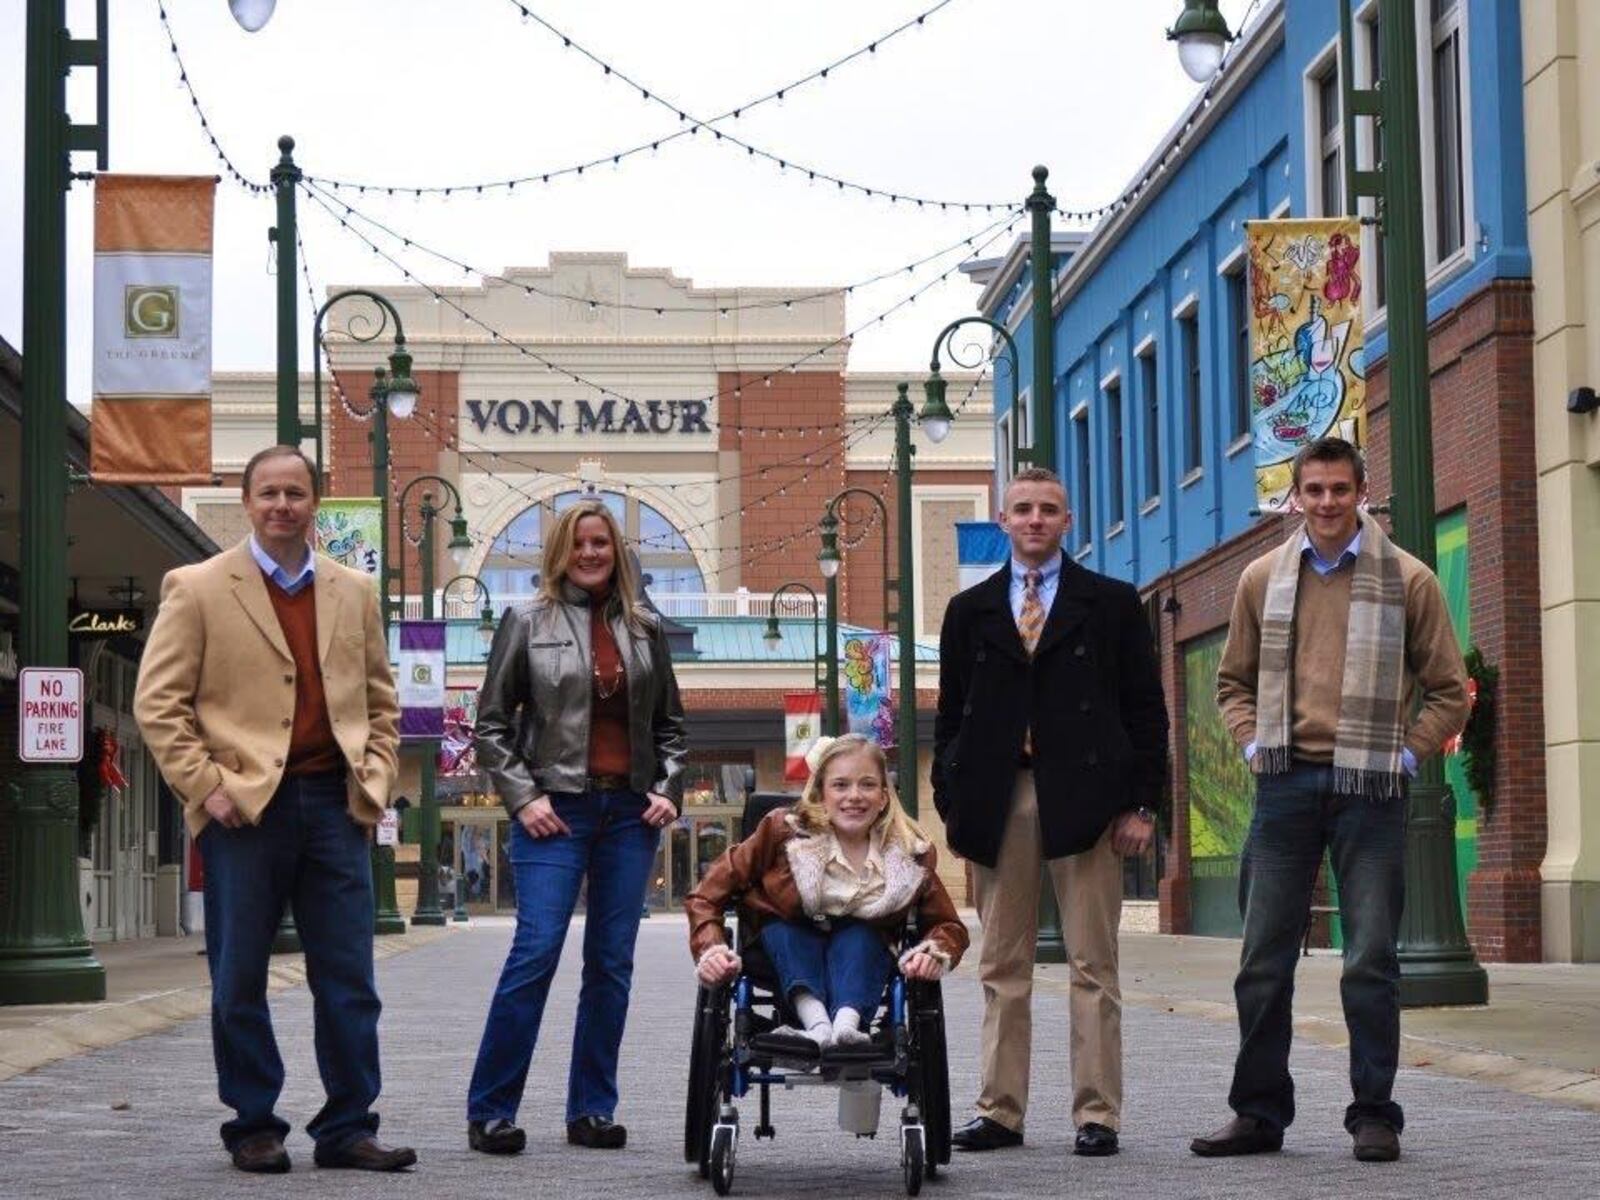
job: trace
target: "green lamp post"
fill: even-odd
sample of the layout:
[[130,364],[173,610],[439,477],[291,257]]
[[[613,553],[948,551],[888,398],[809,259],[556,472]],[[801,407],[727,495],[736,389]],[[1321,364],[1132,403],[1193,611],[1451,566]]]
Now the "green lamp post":
[[790,592],[802,592],[810,597],[813,640],[813,688],[820,688],[823,656],[820,638],[819,603],[815,590],[803,582],[791,581],[781,585],[771,594],[768,618],[763,640],[769,649],[776,650],[782,641],[782,635],[779,624],[782,598]]
[[[388,416],[406,419],[413,413],[421,392],[411,374],[412,361],[397,308],[381,294],[360,288],[335,292],[318,308],[313,321],[313,422],[308,427],[299,423],[297,407],[290,411],[295,423],[285,444],[298,445],[305,436],[315,438],[315,463],[320,479],[324,469],[323,370],[327,314],[335,305],[354,298],[374,304],[383,320],[379,322],[347,322],[346,336],[359,343],[375,341],[394,323],[393,349],[389,356],[389,369],[376,368],[369,393],[370,407],[364,412],[352,411],[372,419],[373,489],[379,501],[380,555],[379,596],[386,646],[392,610],[388,594],[391,573],[388,550],[389,445]],[[371,850],[375,905],[375,932],[382,935],[403,934],[407,928],[397,904],[393,847],[374,845]],[[275,951],[291,951],[299,948],[291,918],[286,914],[275,942]]]
[[[75,40],[68,35],[64,0],[28,0],[26,22],[22,299],[23,317],[21,568],[20,656],[23,667],[65,668],[68,664],[66,528],[67,468],[66,327],[66,193],[72,182],[70,154],[73,149],[96,149],[100,169],[107,167],[106,3],[97,5],[97,39]],[[77,875],[78,790],[73,764],[64,762],[22,763],[0,789],[0,835],[11,864],[0,900],[0,1005],[98,1001],[106,995],[105,973],[84,933]],[[99,89],[98,126],[73,125],[66,106],[66,78],[73,66],[96,66]]]
[[[438,901],[438,844],[441,832],[437,790],[437,738],[421,741],[421,801],[419,883],[418,900],[411,924],[436,926],[447,923]],[[437,485],[449,494],[455,515],[450,519],[451,537],[447,547],[458,569],[464,567],[474,546],[468,534],[460,496],[455,486],[441,476],[426,473],[413,479],[402,489],[398,501],[401,537],[405,540],[406,510],[411,491],[422,484]],[[422,620],[434,620],[434,521],[440,511],[434,504],[432,492],[422,492],[418,509],[422,524],[419,550],[422,594]],[[399,570],[400,591],[403,604],[406,593],[404,556],[402,552]]]
[[882,531],[882,560],[884,567],[884,610],[887,623],[893,619],[889,604],[894,582],[889,577],[888,509],[882,498],[876,493],[862,487],[847,487],[830,499],[818,524],[821,547],[818,556],[818,566],[825,579],[826,604],[827,658],[825,669],[824,731],[830,736],[839,736],[845,724],[842,716],[838,666],[839,651],[837,578],[842,562],[838,541],[841,503],[853,497],[865,499],[877,508]]
[[[491,593],[487,585],[478,575],[460,574],[447,581],[440,589],[441,602],[447,597],[452,587],[461,582],[470,583],[481,598],[482,604],[476,629],[486,653],[496,633],[496,624]],[[456,882],[453,901],[453,920],[459,924],[469,920],[460,874],[455,871]]]

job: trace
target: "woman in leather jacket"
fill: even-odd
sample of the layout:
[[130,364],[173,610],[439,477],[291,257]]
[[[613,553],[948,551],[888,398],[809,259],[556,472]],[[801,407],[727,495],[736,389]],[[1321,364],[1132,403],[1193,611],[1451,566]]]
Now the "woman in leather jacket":
[[469,1146],[484,1153],[515,1154],[527,1141],[515,1123],[548,992],[581,887],[587,882],[584,960],[566,1108],[568,1141],[589,1148],[621,1148],[627,1131],[614,1121],[618,1054],[625,1024],[638,926],[661,831],[678,816],[686,751],[683,714],[666,639],[658,617],[640,603],[637,564],[625,550],[619,525],[602,501],[585,498],[562,512],[544,549],[540,596],[503,614],[494,640],[479,701],[475,750],[512,818],[509,857],[515,873],[518,923],[492,1003],[468,1092]]

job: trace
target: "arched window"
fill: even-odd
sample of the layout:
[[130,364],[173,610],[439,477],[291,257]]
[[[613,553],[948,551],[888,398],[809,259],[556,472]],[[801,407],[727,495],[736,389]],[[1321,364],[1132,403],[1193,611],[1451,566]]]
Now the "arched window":
[[[637,552],[651,592],[704,593],[705,581],[687,541],[667,517],[647,503],[621,493],[607,491],[592,493],[604,502],[622,526],[628,545]],[[587,494],[580,490],[560,493],[551,500],[525,509],[506,526],[492,544],[480,575],[496,598],[532,594],[536,589],[535,579],[539,571],[545,537],[559,513]]]

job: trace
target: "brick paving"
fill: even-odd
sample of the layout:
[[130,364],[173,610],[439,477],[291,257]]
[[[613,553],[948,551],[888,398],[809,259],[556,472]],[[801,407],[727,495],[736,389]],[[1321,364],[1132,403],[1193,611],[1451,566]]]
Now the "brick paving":
[[[300,987],[273,996],[274,1016],[290,1074],[280,1112],[298,1127],[288,1143],[296,1168],[288,1177],[252,1178],[232,1171],[214,1134],[225,1113],[216,1099],[207,1021],[202,1019],[60,1062],[0,1084],[0,1197],[463,1196],[711,1196],[710,1188],[680,1160],[683,1094],[693,990],[681,919],[660,916],[644,923],[621,1082],[631,1144],[620,1154],[568,1148],[561,1122],[578,967],[575,935],[551,999],[521,1118],[532,1140],[522,1157],[500,1160],[471,1154],[464,1145],[464,1092],[484,1013],[510,932],[506,921],[480,921],[437,942],[382,962],[385,1138],[417,1146],[422,1162],[409,1177],[379,1177],[315,1170],[303,1126],[321,1102],[311,1048],[309,995]],[[1189,1156],[1186,1140],[1221,1123],[1235,1033],[1223,1023],[1134,1007],[1126,1012],[1127,1094],[1123,1154],[1107,1161],[1073,1158],[1067,1117],[1065,997],[1053,986],[1036,996],[1034,1105],[1024,1148],[975,1158],[958,1156],[925,1196],[1361,1197],[1365,1200],[1436,1195],[1589,1197],[1600,1174],[1600,1115],[1418,1070],[1402,1070],[1398,1096],[1409,1110],[1404,1159],[1393,1166],[1357,1164],[1340,1124],[1347,1088],[1342,1050],[1302,1040],[1294,1052],[1301,1115],[1281,1156],[1209,1163]],[[833,1093],[815,1088],[775,1096],[776,1141],[756,1143],[748,1134],[755,1108],[748,1108],[734,1194],[748,1196],[891,1196],[901,1193],[891,1100],[885,1099],[881,1138],[859,1141],[836,1129]],[[979,989],[966,968],[947,983],[952,1081],[958,1122],[975,1090]]]

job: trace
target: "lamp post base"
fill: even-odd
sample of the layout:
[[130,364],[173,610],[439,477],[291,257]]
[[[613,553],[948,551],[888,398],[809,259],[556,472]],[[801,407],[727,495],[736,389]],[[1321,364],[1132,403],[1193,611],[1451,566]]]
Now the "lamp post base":
[[1401,1008],[1484,1005],[1488,1004],[1488,983],[1486,971],[1469,954],[1466,959],[1424,963],[1402,960],[1400,988]]
[[407,924],[398,909],[395,880],[394,852],[391,846],[375,846],[371,850],[372,870],[374,885],[375,911],[374,933],[378,935],[404,934],[407,929]]
[[443,926],[447,924],[447,918],[441,910],[435,908],[431,910],[418,909],[411,918],[411,924],[418,926]]
[[282,916],[271,947],[271,954],[302,953],[303,947],[291,913],[287,907]]
[[1059,964],[1068,961],[1052,880],[1047,865],[1042,872],[1034,959],[1035,963]]
[[1401,975],[1400,1000],[1402,1007],[1487,1004],[1488,996],[1487,976],[1467,942],[1460,904],[1456,861],[1455,800],[1451,789],[1441,781],[1436,763],[1427,763],[1422,777],[1410,783],[1408,798],[1409,810],[1405,850],[1406,897],[1398,948]]

